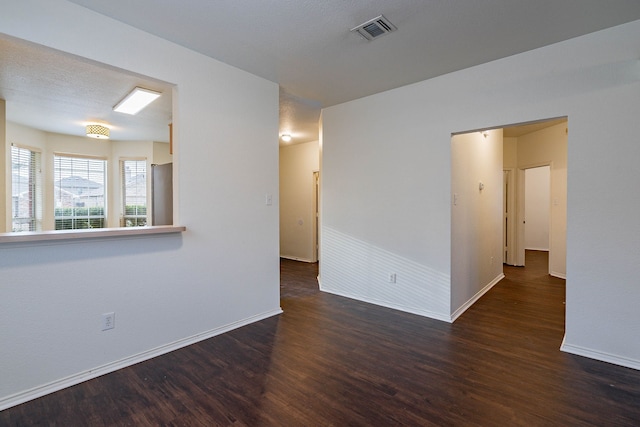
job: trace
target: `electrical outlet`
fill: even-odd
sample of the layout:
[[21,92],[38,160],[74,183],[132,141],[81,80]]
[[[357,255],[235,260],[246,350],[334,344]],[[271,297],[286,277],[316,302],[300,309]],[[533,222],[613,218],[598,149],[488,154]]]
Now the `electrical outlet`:
[[389,273],[389,282],[392,283],[396,283],[396,275],[395,273],[391,273],[390,275]]
[[104,313],[102,316],[102,329],[103,331],[107,330],[112,329],[115,327],[115,315],[114,311],[109,313]]

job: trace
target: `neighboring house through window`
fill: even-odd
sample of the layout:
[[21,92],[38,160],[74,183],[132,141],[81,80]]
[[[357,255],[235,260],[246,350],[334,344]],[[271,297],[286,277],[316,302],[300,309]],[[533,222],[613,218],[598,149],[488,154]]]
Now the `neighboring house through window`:
[[12,145],[11,147],[12,193],[12,232],[29,231],[40,231],[42,228],[42,196],[41,173],[41,153],[30,149]]
[[56,230],[102,228],[106,227],[106,167],[107,163],[106,159],[83,157],[76,157],[61,155],[54,155],[54,217]]
[[126,227],[147,226],[147,169],[146,160],[121,160],[122,209],[121,216],[121,226]]

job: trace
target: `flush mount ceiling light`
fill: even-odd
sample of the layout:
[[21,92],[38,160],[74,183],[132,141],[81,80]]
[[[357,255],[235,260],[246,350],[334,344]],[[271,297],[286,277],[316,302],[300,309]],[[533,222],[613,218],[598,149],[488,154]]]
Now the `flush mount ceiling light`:
[[283,134],[281,137],[282,141],[286,142],[290,142],[292,139],[291,135],[289,134]]
[[357,33],[367,40],[371,41],[381,36],[394,31],[398,28],[390,22],[387,18],[382,15],[380,15],[377,17],[367,21],[360,25],[350,30],[351,32],[355,32]]
[[109,139],[110,135],[110,131],[107,127],[100,125],[86,125],[86,135],[89,137],[99,139]]
[[160,96],[162,93],[138,87],[136,87],[123,99],[113,108],[114,111],[127,114],[134,115],[140,111]]

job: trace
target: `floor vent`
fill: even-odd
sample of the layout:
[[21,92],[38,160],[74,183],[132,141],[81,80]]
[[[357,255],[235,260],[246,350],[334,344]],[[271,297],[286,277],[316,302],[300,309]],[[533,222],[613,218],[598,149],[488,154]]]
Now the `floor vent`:
[[388,33],[396,30],[397,28],[382,15],[380,15],[350,30],[352,32],[356,32],[366,39],[370,41],[380,37]]

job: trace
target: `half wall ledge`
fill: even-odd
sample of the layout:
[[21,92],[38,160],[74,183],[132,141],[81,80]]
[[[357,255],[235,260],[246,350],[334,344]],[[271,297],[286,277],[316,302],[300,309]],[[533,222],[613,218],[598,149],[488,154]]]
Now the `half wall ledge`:
[[124,227],[116,228],[89,229],[75,230],[61,230],[34,232],[20,232],[0,233],[0,244],[20,243],[31,242],[41,242],[61,240],[75,240],[82,239],[89,240],[105,238],[122,237],[128,237],[160,234],[179,233],[186,231],[186,226],[178,226],[168,225],[166,226]]

